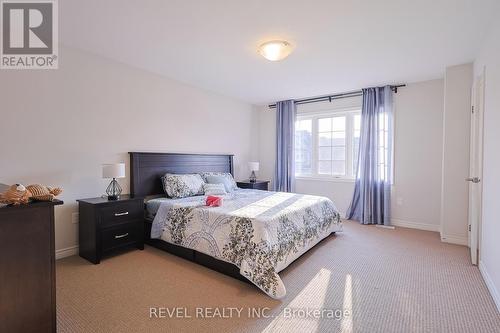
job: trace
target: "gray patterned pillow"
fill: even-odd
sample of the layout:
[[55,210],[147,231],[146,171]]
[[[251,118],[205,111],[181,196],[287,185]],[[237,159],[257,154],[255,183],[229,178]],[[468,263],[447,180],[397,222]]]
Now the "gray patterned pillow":
[[222,176],[226,178],[229,182],[231,186],[231,189],[234,190],[238,189],[237,185],[231,173],[219,172],[203,172],[205,173],[200,173],[202,177],[205,182],[208,182],[207,179],[208,176]]
[[204,193],[203,186],[205,183],[201,176],[198,174],[172,174],[166,173],[162,178],[163,186],[164,190],[168,197],[173,198],[181,198],[198,195],[202,195]]
[[224,184],[204,184],[204,194],[207,195],[223,195],[227,194]]

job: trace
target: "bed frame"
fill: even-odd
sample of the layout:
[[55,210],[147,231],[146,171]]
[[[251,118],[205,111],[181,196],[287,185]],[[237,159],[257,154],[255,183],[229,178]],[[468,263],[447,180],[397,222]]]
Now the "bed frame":
[[[228,172],[234,175],[233,155],[221,154],[192,154],[170,153],[130,152],[130,191],[131,195],[141,197],[164,194],[161,182],[161,178],[166,172],[184,174],[189,173],[212,172]],[[149,245],[209,268],[242,281],[252,283],[240,274],[237,266],[214,258],[210,256],[197,251],[172,244],[159,239],[150,239],[152,220],[145,218],[144,235],[145,243]],[[322,239],[318,244],[329,238]]]
[[[177,173],[222,172],[228,172],[234,175],[233,155],[221,154],[192,154],[170,153],[130,152],[130,191],[131,195],[142,197],[164,194],[160,178],[166,173]],[[144,237],[145,243],[149,245],[199,264],[224,274],[248,283],[251,283],[239,273],[239,268],[234,265],[214,258],[198,251],[171,244],[159,239],[151,239],[150,235],[153,222],[145,217]]]

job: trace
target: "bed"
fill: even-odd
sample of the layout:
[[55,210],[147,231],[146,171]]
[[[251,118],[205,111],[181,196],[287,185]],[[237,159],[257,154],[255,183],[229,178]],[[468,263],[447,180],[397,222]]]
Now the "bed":
[[233,155],[152,153],[132,152],[130,156],[131,164],[131,195],[151,198],[145,201],[145,243],[244,281],[253,283],[269,296],[278,299],[286,296],[286,289],[278,273],[300,256],[321,241],[342,228],[340,216],[333,203],[328,198],[288,193],[243,189],[239,189],[224,196],[224,203],[222,207],[204,207],[204,195],[178,199],[170,199],[156,196],[164,194],[160,178],[166,173],[184,173],[225,172],[233,174]]

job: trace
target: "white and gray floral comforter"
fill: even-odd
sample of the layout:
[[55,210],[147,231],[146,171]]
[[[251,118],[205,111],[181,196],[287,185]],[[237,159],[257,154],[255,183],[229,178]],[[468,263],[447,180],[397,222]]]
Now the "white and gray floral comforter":
[[152,238],[160,238],[164,241],[202,252],[216,258],[233,264],[240,268],[240,273],[271,297],[278,299],[286,295],[286,288],[277,273],[287,267],[290,263],[333,232],[340,231],[342,227],[339,213],[331,200],[324,197],[287,193],[240,189],[224,197],[223,207],[204,207],[205,196],[200,196],[162,202],[154,219],[151,235]]

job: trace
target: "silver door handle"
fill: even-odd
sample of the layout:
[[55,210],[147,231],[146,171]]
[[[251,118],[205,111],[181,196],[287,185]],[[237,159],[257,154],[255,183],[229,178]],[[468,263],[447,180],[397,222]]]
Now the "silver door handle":
[[124,212],[122,213],[115,213],[114,215],[115,217],[127,215],[130,213],[128,212]]
[[470,178],[466,178],[465,180],[473,183],[479,183],[480,181],[481,180],[477,177],[468,177]]
[[124,233],[126,234],[119,235],[115,235],[114,238],[117,239],[123,238],[129,235],[129,233]]

